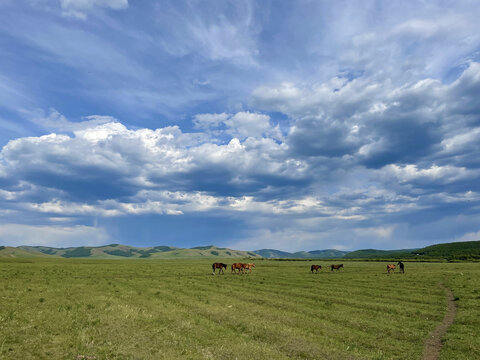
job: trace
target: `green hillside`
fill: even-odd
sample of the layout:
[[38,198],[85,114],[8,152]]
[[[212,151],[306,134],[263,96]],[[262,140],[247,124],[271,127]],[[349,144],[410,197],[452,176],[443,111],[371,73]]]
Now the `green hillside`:
[[188,249],[165,246],[161,246],[141,248],[117,244],[95,247],[80,247],[58,248],[39,246],[23,246],[16,248],[31,253],[46,256],[58,256],[66,258],[95,258],[114,259],[127,258],[160,259],[191,258],[218,258],[241,257],[258,257],[260,256],[252,252],[242,251],[225,248],[219,248],[212,245],[199,247]]
[[23,249],[14,247],[4,246],[0,246],[0,258],[27,258],[38,257],[49,257],[49,255],[44,254],[36,252],[37,251],[30,251]]
[[334,249],[321,250],[307,251],[301,251],[293,253],[272,249],[263,249],[254,251],[257,254],[265,258],[289,258],[296,259],[300,258],[307,259],[320,258],[324,259],[333,258],[341,258],[349,252],[345,251],[342,251]]
[[350,259],[376,259],[374,258],[383,259],[390,259],[388,258],[396,259],[400,259],[414,256],[412,252],[416,251],[416,249],[387,250],[367,249],[360,250],[356,250],[346,254],[343,258]]
[[441,244],[432,245],[415,251],[416,256],[429,257],[437,257],[453,259],[467,259],[471,258],[476,259],[480,259],[480,241],[469,241],[465,242],[457,242]]
[[353,251],[345,255],[345,259],[436,259],[459,260],[473,260],[480,259],[480,241],[469,241],[467,242],[456,242],[439,244],[433,245],[418,249],[387,250],[367,249]]
[[262,249],[254,251],[243,251],[217,247],[213,245],[184,248],[165,246],[146,247],[142,248],[116,244],[94,247],[83,246],[79,247],[59,248],[40,246],[30,246],[10,247],[0,246],[0,257],[15,257],[20,258],[39,257],[89,258],[112,259],[124,259],[128,258],[149,259],[218,258],[240,258],[253,257],[295,259],[337,259],[341,258],[350,259],[434,259],[461,260],[475,260],[480,259],[480,241],[469,241],[438,244],[419,249],[381,250],[373,249],[365,249],[349,252],[332,249],[309,251],[301,251],[293,253],[272,249]]

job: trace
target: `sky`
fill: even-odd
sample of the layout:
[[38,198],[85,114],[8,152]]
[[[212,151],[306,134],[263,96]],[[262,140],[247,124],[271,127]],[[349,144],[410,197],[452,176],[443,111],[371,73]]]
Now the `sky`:
[[438,242],[480,240],[480,1],[339,1],[235,0],[231,1],[47,0],[0,0],[0,245],[93,246],[116,243],[138,246],[166,245],[184,247],[212,244],[242,250],[269,248],[290,251],[336,248],[341,250],[418,248]]

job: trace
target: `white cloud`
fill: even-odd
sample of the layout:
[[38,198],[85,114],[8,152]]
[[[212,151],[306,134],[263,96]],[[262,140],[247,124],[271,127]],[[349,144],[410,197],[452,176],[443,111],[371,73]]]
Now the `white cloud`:
[[[253,14],[254,8],[250,2],[213,2],[197,7],[190,3],[185,3],[175,7],[167,3],[157,4],[156,18],[160,26],[168,26],[176,31],[166,31],[160,35],[160,41],[165,51],[174,56],[183,56],[194,53],[213,61],[226,61],[241,66],[258,67],[257,59],[258,53],[257,37],[261,27],[254,21]],[[223,13],[227,12],[228,16]]]
[[128,0],[60,0],[61,7],[64,15],[76,17],[84,19],[86,17],[86,13],[91,10],[95,7],[101,7],[110,8],[116,10],[124,9],[128,7]]
[[460,237],[455,239],[455,241],[479,241],[480,239],[480,229],[479,231],[466,233],[464,234]]
[[442,183],[444,184],[457,182],[463,180],[476,178],[480,175],[478,171],[448,165],[446,166],[442,166],[432,165],[431,167],[424,169],[419,169],[416,165],[410,164],[402,166],[391,164],[383,168],[382,173],[395,177],[397,181],[401,183],[414,182],[421,182],[429,184]]
[[73,122],[69,120],[55,109],[50,109],[48,115],[45,114],[41,111],[37,110],[33,112],[23,112],[24,115],[30,118],[35,123],[49,130],[64,132],[72,132],[90,128],[100,125],[111,123],[116,121],[113,117],[109,116],[91,115],[79,122]]
[[210,114],[206,113],[208,114],[196,114],[193,119],[194,127],[198,129],[205,129],[216,128],[218,127],[228,119],[231,115],[225,113],[217,114]]
[[278,138],[280,135],[279,130],[272,127],[270,123],[270,118],[268,115],[246,112],[239,112],[223,122],[229,127],[228,132],[233,136],[242,138],[251,137],[257,137],[259,138],[267,134],[271,134]]
[[193,122],[195,128],[208,130],[217,129],[216,133],[217,135],[223,132],[237,138],[244,139],[250,137],[262,138],[263,137],[270,137],[276,139],[281,139],[282,135],[278,125],[274,127],[269,116],[264,114],[247,112],[239,112],[233,115],[225,113],[217,114],[198,114],[194,116]]

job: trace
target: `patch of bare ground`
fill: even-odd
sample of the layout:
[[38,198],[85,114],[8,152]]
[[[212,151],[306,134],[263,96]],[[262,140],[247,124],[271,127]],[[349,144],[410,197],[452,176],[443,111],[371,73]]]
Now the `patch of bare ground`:
[[455,318],[456,310],[455,299],[453,294],[451,290],[447,288],[442,284],[439,286],[444,289],[446,296],[447,307],[447,311],[442,322],[429,334],[427,339],[425,343],[423,354],[423,360],[435,360],[439,358],[440,351],[442,346],[442,338],[453,323]]

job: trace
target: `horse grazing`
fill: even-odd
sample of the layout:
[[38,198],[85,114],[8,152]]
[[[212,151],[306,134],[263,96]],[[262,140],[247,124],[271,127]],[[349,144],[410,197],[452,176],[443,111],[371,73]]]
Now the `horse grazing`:
[[253,268],[255,267],[255,264],[253,263],[249,263],[247,264],[243,264],[243,266],[244,270],[248,270],[250,273],[252,269]]
[[319,268],[321,271],[322,267],[321,265],[311,265],[311,271],[313,274],[314,270],[318,273]]
[[240,263],[233,263],[231,266],[231,272],[234,272],[235,273],[238,268],[238,273],[240,273],[240,271],[244,272],[244,264]]
[[403,273],[404,273],[404,266],[403,262],[400,261],[396,264],[399,265],[400,269],[400,272]]
[[387,267],[387,272],[390,273],[390,271],[396,272],[395,271],[396,266],[393,264],[388,264]]
[[332,264],[331,267],[331,271],[333,271],[335,269],[337,271],[341,270],[339,269],[344,267],[343,264],[337,264],[339,265]]
[[220,263],[213,263],[212,266],[213,275],[215,275],[215,270],[218,269],[219,269],[219,274],[222,273],[224,274],[224,268],[226,271],[227,265],[228,264]]

